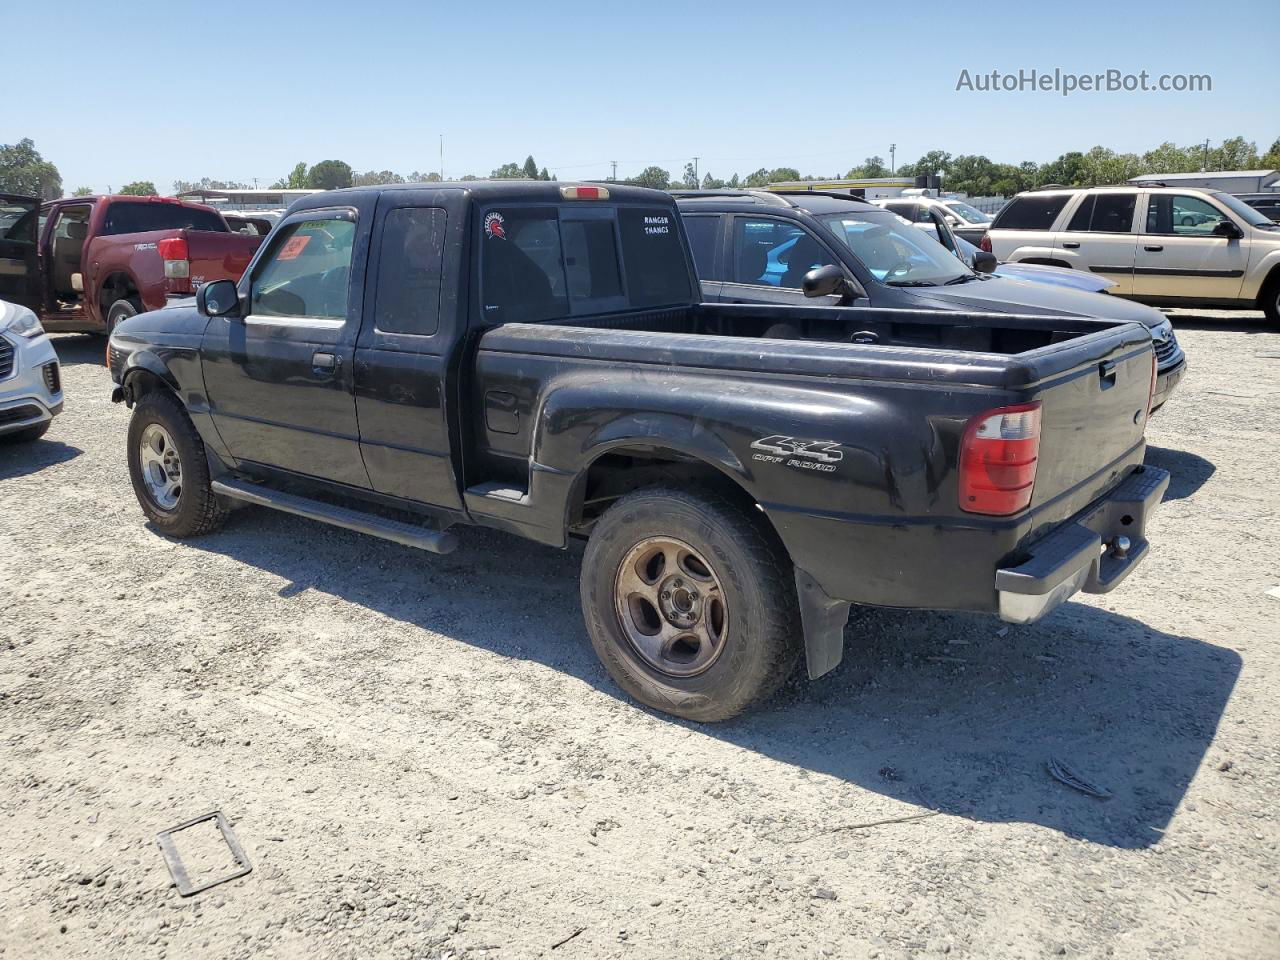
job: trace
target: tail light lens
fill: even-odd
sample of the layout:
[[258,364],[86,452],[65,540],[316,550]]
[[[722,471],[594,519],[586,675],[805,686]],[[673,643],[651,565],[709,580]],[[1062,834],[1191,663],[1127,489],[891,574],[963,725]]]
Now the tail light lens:
[[1041,404],[1036,402],[989,410],[973,418],[966,427],[960,453],[959,507],[967,512],[998,516],[1011,515],[1029,507],[1034,487],[1041,428]]
[[988,235],[984,234],[980,241],[980,249],[989,253],[993,253],[992,243],[990,238]]
[[190,276],[189,252],[187,241],[184,237],[162,239],[156,245],[164,266],[164,277],[171,279],[184,279]]

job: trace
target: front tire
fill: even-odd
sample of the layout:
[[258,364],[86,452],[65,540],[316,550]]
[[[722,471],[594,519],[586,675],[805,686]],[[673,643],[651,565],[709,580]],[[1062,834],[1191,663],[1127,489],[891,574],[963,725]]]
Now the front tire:
[[714,491],[656,487],[638,491],[619,500],[596,523],[584,554],[581,584],[582,607],[592,645],[608,672],[628,694],[650,707],[694,721],[726,720],[771,696],[792,672],[801,648],[801,631],[793,568],[780,541],[759,513]]
[[144,395],[134,407],[127,436],[128,465],[133,489],[145,515],[165,535],[180,538],[196,536],[214,531],[222,525],[228,513],[225,503],[211,491],[208,464],[203,443],[190,418],[176,397],[167,391],[158,391]]
[[1260,299],[1262,308],[1268,321],[1273,325],[1280,326],[1280,275],[1269,282]]
[[114,331],[117,325],[124,320],[143,312],[140,301],[136,297],[118,299],[109,306],[105,321],[106,326],[105,335],[109,337]]

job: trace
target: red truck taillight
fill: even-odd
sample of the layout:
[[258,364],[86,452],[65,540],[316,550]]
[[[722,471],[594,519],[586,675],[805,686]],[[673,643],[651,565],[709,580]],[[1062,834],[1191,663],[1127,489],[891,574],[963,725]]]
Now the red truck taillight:
[[157,245],[158,252],[163,262],[164,276],[168,279],[185,279],[190,277],[189,253],[187,241],[184,237],[177,237],[160,240]]
[[1035,479],[1041,428],[1041,406],[1038,402],[998,408],[984,412],[973,418],[966,427],[960,449],[959,506],[963,511],[998,516],[1007,516],[1025,509],[1031,502]]
[[993,253],[992,241],[991,241],[990,237],[984,234],[980,241],[979,247],[982,250],[989,253]]

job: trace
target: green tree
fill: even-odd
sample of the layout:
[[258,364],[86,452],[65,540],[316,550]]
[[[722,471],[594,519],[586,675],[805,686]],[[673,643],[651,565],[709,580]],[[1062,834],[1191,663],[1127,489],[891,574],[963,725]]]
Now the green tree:
[[780,167],[772,170],[767,174],[768,178],[767,182],[776,182],[793,181],[801,179],[799,169],[786,167]]
[[1194,148],[1183,148],[1169,141],[1165,141],[1157,147],[1144,153],[1141,158],[1144,172],[1158,174],[1184,173],[1198,171],[1200,166],[1200,157]]
[[878,156],[867,157],[861,166],[853,168],[845,175],[847,179],[877,178],[889,176],[889,170],[885,165],[882,157]]
[[1037,173],[1036,186],[1043,186],[1049,184],[1059,184],[1065,186],[1072,186],[1083,185],[1085,159],[1083,154],[1077,151],[1072,151],[1064,154],[1047,164],[1042,165]]
[[732,189],[738,189],[741,185],[739,175],[735,172],[731,177],[727,183],[726,186]]
[[554,179],[546,167],[543,167],[540,171],[537,178],[543,181],[551,181]]
[[524,173],[522,167],[513,162],[504,164],[491,172],[490,179],[519,179],[523,177]]
[[245,183],[212,179],[206,177],[198,181],[185,181],[179,180],[172,183],[174,193],[178,194],[202,190],[237,190],[248,189],[249,185]]
[[1242,137],[1234,137],[1226,140],[1218,147],[1210,150],[1210,170],[1239,170],[1256,168],[1260,160],[1255,143],[1247,141]]
[[1260,159],[1260,166],[1264,169],[1280,169],[1280,138],[1277,138],[1265,154]]
[[945,151],[939,150],[932,150],[921,157],[913,166],[913,176],[931,176],[940,174],[945,177],[949,174],[953,155]]
[[532,155],[528,155],[524,163],[522,169],[522,174],[523,178],[533,180],[539,179],[539,169]]
[[715,178],[708,172],[703,177],[701,183],[701,189],[706,190],[715,190],[724,188],[726,184],[724,180]]
[[71,195],[73,197],[85,197],[92,196],[95,192],[89,187],[83,186],[75,189]]
[[339,160],[325,160],[312,166],[307,175],[307,184],[309,188],[323,190],[341,189],[352,185],[352,168],[346,163]]
[[272,184],[272,189],[305,189],[309,187],[309,173],[307,164],[303,162],[298,162],[286,177],[279,180]]
[[442,181],[441,175],[435,171],[424,173],[414,171],[404,179],[410,183],[436,183]]
[[686,189],[694,190],[698,189],[699,183],[693,162],[689,162],[685,165],[683,178],[680,182],[672,184],[673,187],[682,187]]
[[1094,147],[1083,156],[1078,185],[1094,186],[1120,184],[1144,172],[1142,160],[1134,153],[1119,154],[1112,150],[1099,145]]
[[144,196],[159,196],[153,182],[149,181],[136,181],[125,185],[119,189],[119,193],[123,195]]
[[648,166],[638,176],[626,180],[628,184],[663,190],[669,189],[671,185],[670,173],[666,170],[657,166]]
[[56,166],[42,158],[31,139],[25,138],[16,143],[0,145],[0,192],[39,197],[46,200],[56,199],[62,195],[62,180]]
[[406,182],[404,177],[389,170],[385,170],[380,172],[370,171],[352,176],[351,186],[370,186]]

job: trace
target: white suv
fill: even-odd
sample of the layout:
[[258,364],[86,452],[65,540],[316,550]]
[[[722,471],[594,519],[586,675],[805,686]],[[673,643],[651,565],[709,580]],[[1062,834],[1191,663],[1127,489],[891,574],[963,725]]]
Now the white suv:
[[1110,293],[1154,305],[1263,309],[1271,323],[1280,323],[1280,226],[1232,195],[1213,190],[1143,185],[1072,189],[1046,188],[1016,195],[1000,212],[981,245],[1002,260],[1064,266],[1103,275],[1117,283]]
[[52,344],[35,315],[25,307],[0,300],[0,443],[36,440],[46,432],[54,416],[61,412],[63,401],[58,360]]

